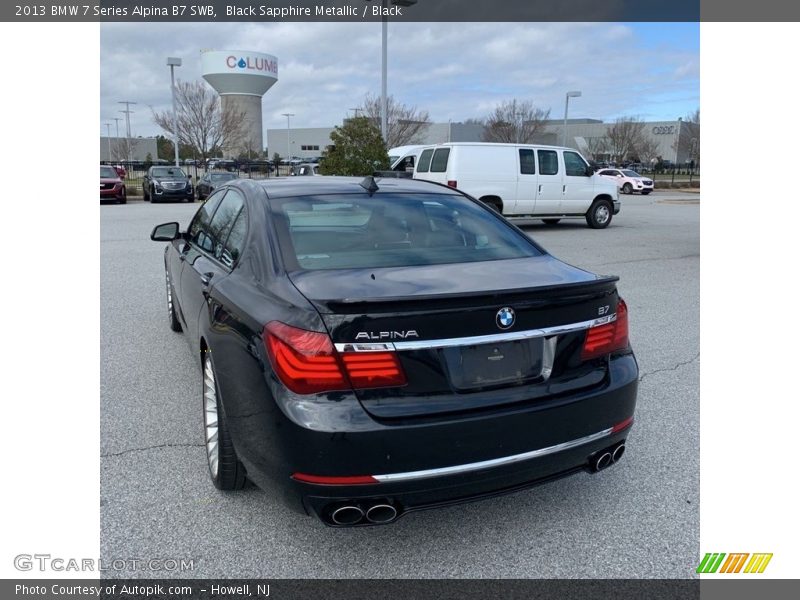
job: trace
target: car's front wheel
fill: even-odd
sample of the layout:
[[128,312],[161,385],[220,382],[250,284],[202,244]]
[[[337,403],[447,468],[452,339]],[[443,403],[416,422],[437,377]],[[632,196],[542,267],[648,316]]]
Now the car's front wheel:
[[216,488],[222,490],[238,490],[244,487],[246,480],[244,467],[238,459],[226,426],[224,411],[221,404],[211,352],[207,349],[203,354],[203,405],[205,441],[210,476]]
[[631,184],[629,183],[625,183],[622,188],[623,193],[628,194],[632,194],[633,188]]
[[589,227],[596,229],[601,229],[607,227],[611,222],[613,211],[611,203],[607,200],[603,199],[599,199],[594,202],[589,210],[586,214],[586,220]]

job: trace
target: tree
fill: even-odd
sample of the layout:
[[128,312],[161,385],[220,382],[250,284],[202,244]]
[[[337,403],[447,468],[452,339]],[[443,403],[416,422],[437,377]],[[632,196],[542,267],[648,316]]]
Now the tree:
[[[246,134],[245,115],[244,111],[228,107],[223,111],[220,97],[202,82],[186,82],[178,81],[175,91],[177,109],[177,131],[180,144],[185,144],[193,148],[205,160],[216,146],[231,147],[243,142]],[[175,129],[175,121],[172,111],[157,112],[153,111],[154,122],[165,131],[172,135]]]
[[641,119],[633,117],[622,117],[615,120],[614,124],[607,130],[606,137],[608,141],[607,149],[613,160],[620,161],[632,158],[638,158],[642,160],[647,160],[655,154],[656,150],[655,142],[648,137],[645,132],[645,124]]
[[546,129],[545,121],[549,118],[550,111],[535,107],[531,101],[519,101],[515,99],[499,104],[486,120],[483,140],[487,142],[516,143],[535,143],[535,138],[542,135]]
[[369,117],[356,117],[346,121],[342,127],[336,127],[330,136],[333,143],[323,153],[323,159],[320,163],[320,174],[327,175],[360,176],[370,175],[376,170],[389,169],[389,162],[386,145],[382,138],[380,130]]
[[[410,144],[417,141],[417,136],[429,127],[430,119],[427,111],[419,111],[416,106],[408,106],[395,100],[393,96],[387,96],[387,132],[386,147],[392,148]],[[361,108],[355,113],[362,112],[380,131],[381,121],[381,97],[367,94]]]
[[695,161],[695,166],[699,165],[700,151],[700,108],[687,114],[682,123],[681,128],[673,144],[673,149],[678,157],[682,157],[689,161]]
[[136,138],[116,138],[112,144],[112,160],[116,162],[120,162],[134,159],[133,158],[139,142]]

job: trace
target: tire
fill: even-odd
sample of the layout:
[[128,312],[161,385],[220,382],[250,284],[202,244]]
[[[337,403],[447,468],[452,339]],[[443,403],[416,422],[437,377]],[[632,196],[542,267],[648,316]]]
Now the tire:
[[633,190],[632,185],[629,183],[625,183],[622,188],[623,193],[628,194],[632,194]]
[[151,200],[150,196],[149,191],[146,187],[143,186],[143,198],[145,202],[150,202]]
[[205,445],[211,480],[216,488],[222,490],[238,490],[244,488],[246,481],[245,469],[238,458],[228,431],[224,415],[224,409],[221,402],[211,352],[206,350],[203,354],[202,396]]
[[166,289],[166,296],[169,326],[172,331],[177,332],[181,332],[182,328],[175,309],[175,299],[169,274],[165,267]]
[[613,208],[611,203],[607,200],[603,199],[599,199],[594,202],[586,214],[586,219],[588,226],[594,229],[602,229],[607,227],[611,222],[613,214]]
[[551,218],[549,219],[542,219],[543,223],[544,223],[549,226],[553,226],[559,223],[561,219],[557,218]]
[[480,199],[484,204],[498,214],[502,214],[502,210],[500,201],[496,199],[492,198],[488,198],[486,199]]
[[126,204],[127,202],[127,197],[126,188],[123,187],[122,190],[122,196],[120,200],[119,201],[120,204]]

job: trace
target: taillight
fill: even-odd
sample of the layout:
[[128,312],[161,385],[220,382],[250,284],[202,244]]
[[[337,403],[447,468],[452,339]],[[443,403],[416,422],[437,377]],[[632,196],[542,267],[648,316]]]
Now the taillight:
[[452,188],[457,188],[457,180],[448,180],[446,185]]
[[616,319],[612,322],[592,327],[587,331],[581,357],[584,361],[604,355],[616,350],[622,350],[628,346],[628,315],[626,303],[620,298],[617,306]]
[[273,368],[280,381],[290,390],[299,394],[309,394],[352,389],[364,389],[405,385],[406,378],[395,353],[391,352],[337,353],[327,333],[307,331],[272,320],[264,329],[263,338]]
[[406,379],[395,352],[354,352],[340,354],[346,370],[347,375],[354,388],[363,389],[382,387],[393,387],[406,385]]

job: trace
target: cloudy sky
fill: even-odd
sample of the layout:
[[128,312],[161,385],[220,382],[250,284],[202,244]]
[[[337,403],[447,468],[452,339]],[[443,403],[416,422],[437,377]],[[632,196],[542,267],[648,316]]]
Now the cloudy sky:
[[[649,120],[674,120],[699,107],[699,24],[517,23],[399,23],[389,25],[389,92],[401,101],[428,111],[433,122],[459,121],[488,114],[497,103],[511,98],[530,99],[538,106],[552,109],[551,118],[562,118],[566,90],[582,90],[583,96],[570,102],[570,116],[611,120],[620,116],[637,116]],[[260,51],[275,55],[279,61],[279,80],[263,98],[264,129],[286,127],[285,112],[295,113],[292,127],[336,126],[370,92],[380,92],[381,27],[376,23],[109,23],[101,25],[101,136],[106,132],[105,124],[120,116],[121,100],[137,101],[132,118],[132,134],[146,136],[162,133],[153,123],[151,109],[161,110],[171,107],[167,56],[183,57],[183,65],[175,73],[182,80],[201,80],[200,53],[203,49]]]

